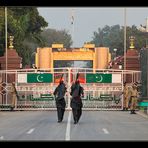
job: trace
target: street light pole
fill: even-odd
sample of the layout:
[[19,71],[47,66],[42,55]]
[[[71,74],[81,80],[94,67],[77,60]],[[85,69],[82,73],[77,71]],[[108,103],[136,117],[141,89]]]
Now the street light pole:
[[[126,70],[126,8],[124,8],[124,70]],[[124,74],[124,81],[126,81],[126,74]]]
[[[5,7],[5,48],[6,52],[5,50],[6,54],[6,71],[7,69],[7,7]],[[7,81],[6,80],[6,82],[7,82]]]
[[[74,18],[75,20],[74,15],[74,9],[72,9],[71,12],[71,19],[72,31],[71,31],[73,43],[74,45]],[[74,46],[75,45],[71,46],[74,47]]]
[[115,53],[115,54],[114,61],[115,59],[117,55],[116,56],[117,49],[115,49],[117,48],[113,49]]
[[[7,7],[5,7],[5,46],[6,60],[6,87],[7,85],[7,68],[8,70],[7,64],[8,66],[7,59]],[[6,96],[6,105],[7,103],[7,94]]]

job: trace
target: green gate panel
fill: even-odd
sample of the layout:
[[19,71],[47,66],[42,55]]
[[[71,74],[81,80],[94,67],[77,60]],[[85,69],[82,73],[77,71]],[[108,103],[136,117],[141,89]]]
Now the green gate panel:
[[53,75],[48,73],[49,74],[46,73],[42,74],[30,73],[32,74],[27,74],[27,83],[52,83],[53,81]]
[[139,102],[138,105],[141,106],[148,106],[148,102]]
[[86,83],[112,83],[112,74],[103,74],[95,73],[97,74],[90,73],[88,74],[86,74]]

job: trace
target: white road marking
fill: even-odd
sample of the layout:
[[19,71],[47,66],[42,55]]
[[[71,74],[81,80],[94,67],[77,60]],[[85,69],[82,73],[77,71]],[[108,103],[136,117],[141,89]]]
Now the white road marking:
[[102,129],[105,134],[109,134],[108,130],[104,128]]
[[70,111],[68,116],[68,120],[67,125],[65,139],[66,141],[70,140],[70,124],[72,111]]
[[27,133],[27,134],[31,134],[34,130],[34,128],[30,129]]
[[0,140],[3,140],[5,138],[2,136],[0,136]]

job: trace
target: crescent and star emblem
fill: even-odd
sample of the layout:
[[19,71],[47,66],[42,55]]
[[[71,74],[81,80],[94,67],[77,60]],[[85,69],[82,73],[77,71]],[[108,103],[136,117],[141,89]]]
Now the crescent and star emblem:
[[37,81],[39,82],[43,82],[43,76],[39,75],[37,77]]
[[102,75],[96,75],[96,82],[102,82],[103,78]]

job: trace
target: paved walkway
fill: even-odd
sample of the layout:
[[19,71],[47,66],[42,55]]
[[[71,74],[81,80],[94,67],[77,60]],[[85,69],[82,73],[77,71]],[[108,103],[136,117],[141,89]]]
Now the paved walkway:
[[146,118],[148,118],[148,114],[147,114],[142,111],[137,111],[136,113]]

